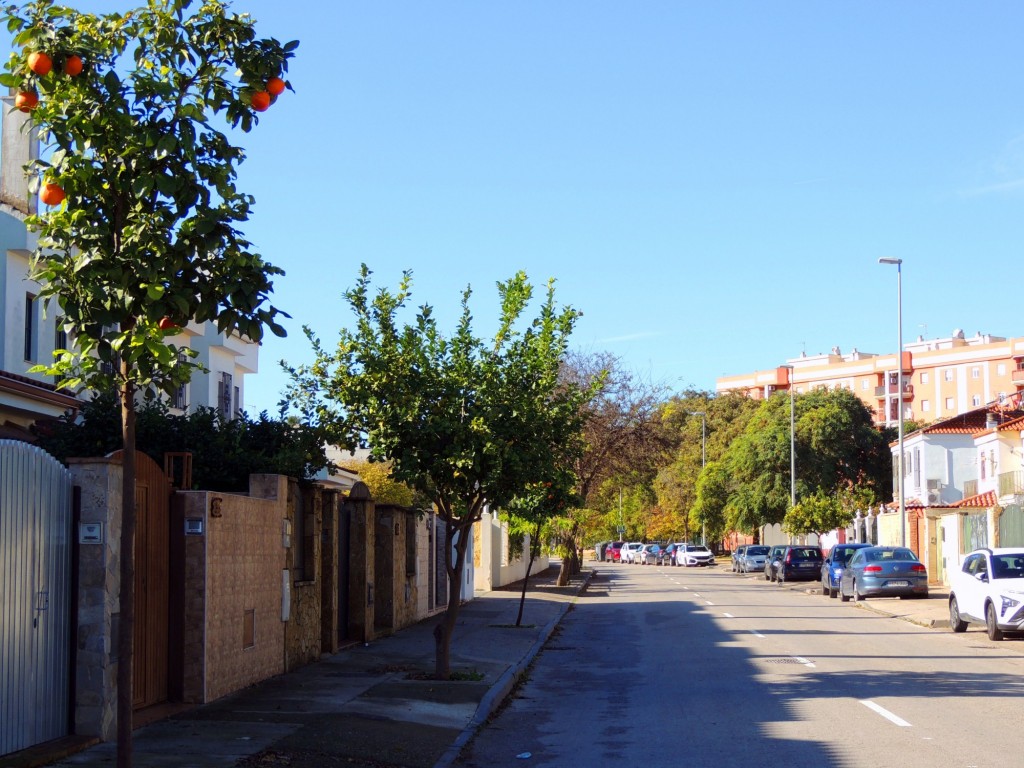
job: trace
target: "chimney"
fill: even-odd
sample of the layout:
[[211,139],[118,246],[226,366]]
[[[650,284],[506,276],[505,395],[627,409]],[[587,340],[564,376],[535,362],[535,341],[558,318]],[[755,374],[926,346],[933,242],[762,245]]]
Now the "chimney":
[[13,109],[14,88],[10,88],[8,95],[3,97],[0,138],[0,197],[0,203],[6,204],[26,215],[33,213],[37,210],[36,195],[29,193],[24,167],[29,162],[38,158],[39,145],[36,129],[32,126],[29,115]]

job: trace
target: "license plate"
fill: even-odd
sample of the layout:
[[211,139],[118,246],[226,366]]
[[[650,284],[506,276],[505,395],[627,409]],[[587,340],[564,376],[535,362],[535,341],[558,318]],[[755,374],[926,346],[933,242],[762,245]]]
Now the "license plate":
[[906,587],[910,586],[909,581],[898,580],[896,581],[889,581],[887,586],[898,587]]

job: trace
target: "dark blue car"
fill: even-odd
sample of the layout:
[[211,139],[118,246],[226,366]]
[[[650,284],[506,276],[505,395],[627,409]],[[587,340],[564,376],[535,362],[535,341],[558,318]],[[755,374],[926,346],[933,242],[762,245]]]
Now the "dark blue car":
[[867,543],[841,543],[833,546],[824,560],[821,567],[821,584],[822,594],[833,598],[837,597],[841,578],[846,565],[857,549],[873,546]]

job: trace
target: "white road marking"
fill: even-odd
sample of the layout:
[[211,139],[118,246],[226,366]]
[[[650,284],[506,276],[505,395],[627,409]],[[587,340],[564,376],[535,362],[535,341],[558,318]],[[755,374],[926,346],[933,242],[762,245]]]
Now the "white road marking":
[[702,597],[699,593],[694,592],[694,596],[699,598]]
[[911,724],[870,700],[860,700],[860,703],[900,727],[911,727]]
[[757,637],[762,638],[766,637],[764,635],[755,630],[748,630]]
[[723,614],[724,617],[731,618],[735,618],[731,613],[725,612]]
[[706,604],[712,606],[715,604],[713,602],[709,600],[705,600]]
[[814,663],[802,657],[795,656],[794,659],[801,664],[812,668],[816,666]]

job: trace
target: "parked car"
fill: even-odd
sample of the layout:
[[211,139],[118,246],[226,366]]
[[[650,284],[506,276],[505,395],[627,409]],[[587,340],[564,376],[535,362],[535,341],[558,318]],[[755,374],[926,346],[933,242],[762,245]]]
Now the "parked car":
[[788,581],[816,580],[819,576],[823,558],[820,548],[815,545],[788,546],[781,556],[776,571],[776,580],[781,585]]
[[969,623],[985,624],[989,639],[993,641],[1003,640],[1004,633],[1024,632],[1024,550],[1017,548],[977,549],[966,556],[961,569],[952,573],[949,600],[950,625],[954,632],[965,632]]
[[713,554],[702,544],[681,543],[676,545],[676,560],[679,565],[686,566],[707,566],[713,564],[714,560]]
[[861,600],[870,597],[912,597],[925,598],[928,594],[927,571],[910,549],[904,547],[874,546],[856,550],[843,571],[840,582],[839,596],[842,601]]
[[636,556],[639,551],[644,545],[640,542],[627,542],[622,547],[620,551],[620,558],[623,563],[636,564]]
[[780,560],[787,548],[787,545],[776,545],[771,547],[765,560],[764,573],[765,580],[776,581],[777,577],[777,571]]
[[636,553],[635,557],[637,562],[643,565],[654,565],[661,548],[658,544],[646,544]]
[[837,596],[841,577],[847,563],[857,549],[865,548],[872,545],[865,543],[851,543],[839,543],[833,546],[824,560],[821,567],[821,582],[822,594],[833,598]]
[[732,572],[740,572],[740,564],[744,552],[749,545],[741,545],[736,547],[731,556],[731,568]]
[[670,543],[660,549],[657,556],[657,565],[669,565],[673,566],[676,564],[675,559],[675,552],[676,544]]
[[624,543],[621,541],[617,541],[613,542],[610,542],[605,549],[605,558],[606,560],[614,563],[621,562],[621,549]]
[[751,545],[746,547],[745,551],[740,562],[740,572],[745,573],[753,573],[760,572],[764,570],[766,559],[771,547],[764,545]]

